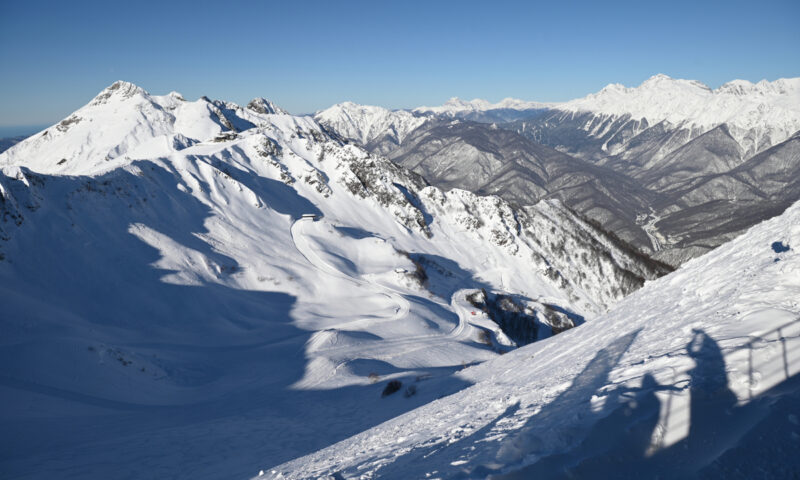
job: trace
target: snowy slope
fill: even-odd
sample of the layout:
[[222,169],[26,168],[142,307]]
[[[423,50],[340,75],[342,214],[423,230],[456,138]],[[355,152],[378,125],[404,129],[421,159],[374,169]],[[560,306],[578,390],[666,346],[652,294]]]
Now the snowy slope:
[[671,478],[790,478],[800,473],[800,381],[800,213],[800,202],[778,217],[759,224],[740,237],[632,294],[603,316],[549,340],[533,344],[459,373],[459,377],[474,385],[323,450],[264,471],[264,478]]
[[358,141],[361,145],[366,145],[387,135],[396,145],[400,145],[409,133],[426,121],[426,119],[403,110],[392,111],[382,107],[361,105],[350,102],[343,102],[316,113],[314,117],[319,123],[331,128],[339,134],[346,138]]
[[[513,348],[514,340],[485,312],[465,301],[467,292],[510,304],[508,332],[534,341],[588,320],[660,273],[554,201],[519,210],[496,197],[481,197],[462,190],[441,191],[396,164],[332,137],[311,118],[287,115],[261,101],[247,107],[205,99],[186,101],[178,94],[154,96],[131,84],[117,82],[68,119],[0,154],[0,300],[3,304],[0,387],[4,407],[0,413],[0,469],[16,478],[244,477],[268,458],[272,465],[317,450],[468,385],[452,374],[468,365],[492,359]],[[384,400],[380,395],[391,379],[423,379],[425,384]],[[524,319],[527,330],[512,321]]]
[[0,138],[0,153],[8,149],[14,145],[27,138],[27,134],[23,136],[9,137],[4,138]]
[[648,127],[667,121],[672,127],[702,133],[722,124],[726,124],[734,137],[745,149],[755,153],[785,140],[800,129],[800,78],[780,79],[771,82],[764,80],[754,84],[744,80],[731,81],[714,90],[695,80],[673,79],[660,73],[650,78],[637,87],[626,87],[620,84],[610,84],[597,93],[559,105],[557,109],[572,113],[590,112],[604,117],[602,121],[592,122],[599,128],[612,124],[616,118],[629,116],[632,121],[646,120]]

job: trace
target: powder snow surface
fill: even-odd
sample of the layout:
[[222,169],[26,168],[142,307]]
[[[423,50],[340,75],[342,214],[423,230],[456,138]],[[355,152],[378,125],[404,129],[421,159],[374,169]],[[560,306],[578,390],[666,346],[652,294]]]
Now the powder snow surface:
[[[748,233],[704,256],[691,261],[672,274],[647,284],[601,317],[543,342],[535,343],[461,372],[458,377],[474,385],[458,393],[438,400],[314,454],[263,471],[264,478],[647,478],[791,478],[800,472],[800,306],[800,202],[776,218],[753,227]],[[774,250],[775,241],[789,248]]]

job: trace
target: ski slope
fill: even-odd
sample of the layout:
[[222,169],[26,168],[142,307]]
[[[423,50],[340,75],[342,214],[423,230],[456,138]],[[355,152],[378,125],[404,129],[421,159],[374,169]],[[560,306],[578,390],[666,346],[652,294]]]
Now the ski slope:
[[783,215],[759,224],[745,234],[635,292],[599,318],[550,339],[524,347],[457,374],[471,386],[320,451],[261,471],[261,478],[503,478],[790,478],[800,473],[800,381],[800,253],[800,203],[789,208]]

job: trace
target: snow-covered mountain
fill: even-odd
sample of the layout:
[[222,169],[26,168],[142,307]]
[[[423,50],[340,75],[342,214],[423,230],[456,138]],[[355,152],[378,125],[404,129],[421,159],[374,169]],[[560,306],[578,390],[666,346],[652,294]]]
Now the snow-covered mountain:
[[[418,116],[403,110],[389,110],[382,107],[361,105],[350,102],[343,102],[316,113],[314,117],[319,123],[334,130],[343,137],[354,140],[376,153],[384,153],[388,148],[385,143],[395,147],[401,145],[408,134],[426,121],[424,117]],[[379,148],[369,148],[373,145],[382,147]]]
[[481,194],[493,194],[520,205],[528,205],[545,198],[557,198],[572,208],[590,217],[621,237],[640,245],[649,243],[647,235],[636,222],[637,216],[649,212],[647,207],[654,195],[623,174],[570,156],[551,148],[534,142],[512,131],[474,122],[452,120],[429,123],[415,130],[401,147],[391,152],[388,157],[399,164],[420,174],[436,185],[446,189],[461,188]]
[[[189,102],[176,92],[158,97],[130,83],[116,82],[68,118],[0,153],[0,270],[2,393],[0,470],[16,478],[172,477],[213,478],[248,475],[257,464],[276,464],[312,452],[468,385],[454,374],[461,369],[591,320],[605,309],[665,271],[552,200],[520,209],[497,197],[484,197],[462,190],[442,191],[404,168],[342,140],[312,118],[287,115],[264,99],[243,106],[204,98]],[[380,397],[395,381],[405,383],[400,403]]]
[[361,433],[335,445],[287,463],[263,469],[260,478],[290,479],[311,478],[458,478],[463,479],[642,478],[790,478],[800,473],[800,376],[800,202],[780,216],[753,227],[746,234],[637,291],[600,318],[544,342],[533,344],[458,374],[472,386]]
[[557,103],[547,103],[543,102],[527,101],[511,98],[506,98],[496,103],[492,103],[486,100],[480,99],[475,99],[468,101],[453,97],[442,105],[433,107],[423,106],[413,109],[414,112],[423,115],[433,115],[455,117],[463,116],[468,113],[477,112],[485,112],[493,110],[518,110],[516,111],[547,109],[552,108],[558,105]]
[[[481,193],[493,193],[524,206],[554,196],[657,259],[676,265],[726,242],[755,223],[778,213],[799,198],[791,172],[800,167],[800,158],[793,147],[800,132],[800,78],[752,83],[735,79],[714,91],[699,82],[656,75],[634,89],[615,84],[584,98],[560,104],[541,104],[511,101],[494,104],[480,100],[466,102],[455,99],[440,108],[421,107],[413,112],[432,118],[407,135],[403,143],[374,141],[364,146],[369,150],[393,158],[443,188],[458,187]],[[560,151],[562,160],[549,171],[543,168],[542,158],[559,156],[542,146]],[[524,142],[504,130],[512,130],[534,143]],[[747,182],[738,173],[742,168],[749,171]],[[768,169],[780,162],[784,165],[773,171]],[[763,156],[774,156],[774,160],[763,162]],[[750,161],[761,154],[759,162]],[[485,124],[463,124],[459,121]]]
[[[546,114],[504,125],[533,140],[573,156],[626,175],[653,194],[654,202],[634,206],[637,210],[650,209],[650,213],[641,215],[641,227],[651,239],[648,246],[620,232],[639,247],[656,251],[657,258],[676,265],[734,237],[750,226],[781,211],[799,198],[791,172],[800,166],[800,158],[791,147],[800,129],[800,78],[752,83],[736,80],[713,90],[695,81],[677,80],[658,74],[635,89],[612,84],[599,93],[563,104]],[[765,167],[777,162],[750,161],[759,156],[777,155],[784,166],[774,170]],[[751,173],[747,182],[733,172],[748,169]]]
[[269,114],[286,114],[283,110],[277,109],[266,99],[255,99],[245,108],[229,103],[212,101],[205,97],[195,101],[186,101],[177,91],[161,96],[152,96],[141,88],[128,82],[119,81],[105,89],[88,104],[57,124],[36,134],[5,152],[0,159],[0,165],[23,165],[39,173],[80,174],[91,174],[109,170],[128,163],[134,158],[147,158],[167,155],[203,141],[223,140],[228,133],[252,128],[269,121]]
[[800,78],[780,79],[771,82],[763,80],[755,84],[744,80],[731,81],[714,90],[695,80],[673,79],[661,73],[650,78],[637,87],[629,88],[619,84],[608,85],[599,92],[556,106],[558,110],[575,113],[588,112],[601,116],[589,126],[593,134],[600,135],[618,118],[627,117],[629,122],[638,122],[641,129],[665,122],[678,129],[702,133],[724,124],[744,150],[752,155],[787,139],[800,129]]

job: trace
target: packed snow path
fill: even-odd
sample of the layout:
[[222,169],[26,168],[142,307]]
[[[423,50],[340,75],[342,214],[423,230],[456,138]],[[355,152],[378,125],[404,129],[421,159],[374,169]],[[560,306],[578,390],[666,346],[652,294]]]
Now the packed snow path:
[[364,288],[373,288],[392,299],[397,305],[394,315],[388,321],[396,321],[401,319],[408,315],[410,307],[409,302],[394,290],[387,286],[374,283],[368,283],[352,275],[337,269],[321,258],[310,244],[307,239],[305,230],[307,225],[317,220],[316,217],[310,217],[304,216],[292,222],[291,233],[293,242],[298,251],[302,254],[305,259],[322,273],[347,280],[359,287]]
[[291,229],[292,238],[297,249],[321,274],[343,279],[362,290],[373,290],[375,294],[388,296],[398,305],[393,316],[384,318],[377,315],[368,315],[363,318],[332,325],[325,329],[313,334],[307,344],[306,352],[310,359],[306,377],[295,385],[299,388],[318,388],[338,376],[342,376],[342,367],[368,359],[383,362],[393,362],[400,358],[416,357],[421,359],[433,352],[449,351],[457,342],[474,343],[478,337],[478,329],[471,326],[470,321],[482,321],[490,328],[494,328],[498,343],[510,343],[483,312],[478,313],[466,301],[466,296],[475,289],[455,288],[450,298],[450,306],[457,316],[457,323],[449,332],[443,333],[437,330],[421,335],[406,335],[385,339],[377,343],[347,341],[347,337],[354,328],[373,329],[377,323],[402,322],[409,314],[411,305],[403,295],[410,295],[409,291],[402,292],[387,284],[372,280],[364,280],[353,272],[337,268],[324,260],[308,237],[314,234],[308,230],[315,226],[316,234],[325,230],[324,221],[309,217],[303,217],[293,222]]

